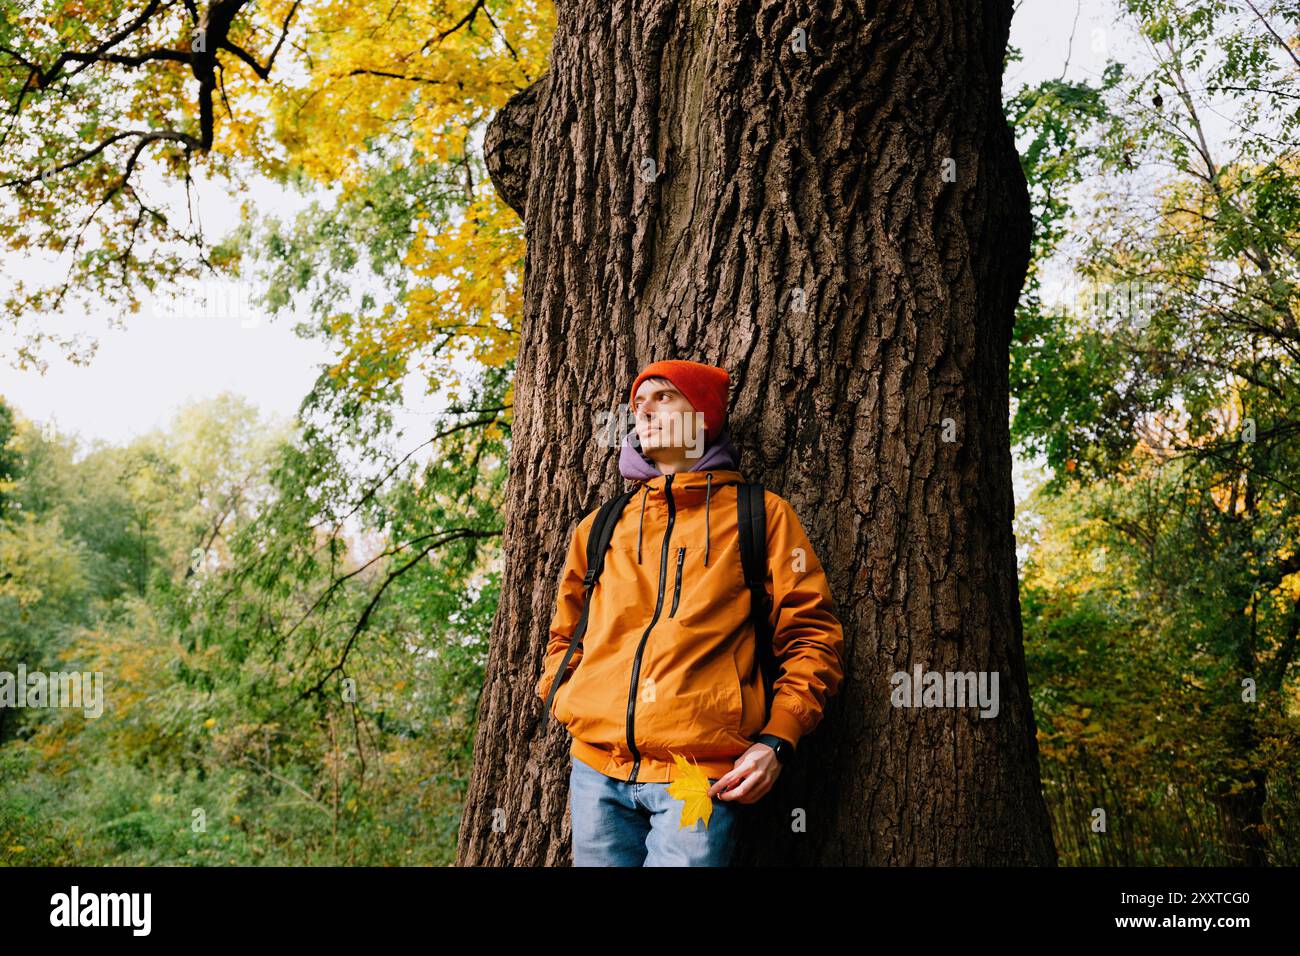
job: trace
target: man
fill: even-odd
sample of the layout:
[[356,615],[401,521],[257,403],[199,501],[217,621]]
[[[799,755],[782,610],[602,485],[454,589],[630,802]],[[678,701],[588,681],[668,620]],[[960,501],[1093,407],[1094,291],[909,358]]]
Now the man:
[[[780,666],[768,716],[750,605],[740,559],[736,451],[725,429],[729,379],[725,369],[673,359],[650,364],[632,384],[631,400],[637,426],[620,448],[620,471],[639,491],[618,518],[600,579],[592,591],[586,633],[552,702],[552,715],[572,733],[570,793],[574,862],[578,866],[728,865],[734,850],[737,812],[767,794],[798,743],[820,723],[826,699],[836,692],[843,675],[843,634],[823,570],[791,505],[770,490],[764,494],[773,649]],[[587,539],[599,508],[581,519],[570,543],[537,694],[546,701],[582,610]],[[700,767],[710,781],[712,808],[708,821],[681,828],[682,801],[667,792],[679,773],[675,754]]]

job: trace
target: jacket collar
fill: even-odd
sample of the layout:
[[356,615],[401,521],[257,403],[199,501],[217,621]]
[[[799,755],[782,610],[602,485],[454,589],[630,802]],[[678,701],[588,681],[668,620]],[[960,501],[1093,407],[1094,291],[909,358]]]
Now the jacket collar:
[[642,499],[638,527],[637,562],[642,563],[642,549],[646,498],[653,497],[666,501],[665,487],[671,488],[675,506],[692,505],[702,498],[705,515],[705,544],[704,565],[708,565],[711,547],[710,507],[713,490],[720,486],[743,483],[744,479],[741,471],[732,469],[709,470],[701,472],[689,471],[666,475],[660,474],[651,479],[638,482],[635,487],[636,496]]
[[[675,499],[680,491],[689,495],[693,492],[703,492],[710,488],[715,489],[723,485],[743,483],[745,479],[739,470],[731,469],[710,469],[706,471],[693,471],[679,472],[672,475],[671,488]],[[665,488],[669,476],[660,474],[652,478],[638,482],[635,487],[639,494],[647,487],[651,495],[663,497]]]

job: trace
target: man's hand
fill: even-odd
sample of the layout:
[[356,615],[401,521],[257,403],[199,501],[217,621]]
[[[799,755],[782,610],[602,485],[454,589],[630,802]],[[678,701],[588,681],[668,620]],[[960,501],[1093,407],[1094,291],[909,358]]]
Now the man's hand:
[[754,803],[760,799],[771,789],[780,773],[781,764],[773,748],[763,743],[755,743],[737,759],[732,770],[723,775],[709,788],[708,796],[746,804]]

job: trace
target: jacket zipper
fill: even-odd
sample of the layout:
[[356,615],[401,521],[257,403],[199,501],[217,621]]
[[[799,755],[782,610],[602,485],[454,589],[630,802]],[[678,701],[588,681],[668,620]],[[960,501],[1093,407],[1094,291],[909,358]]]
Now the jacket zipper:
[[673,617],[678,606],[682,583],[682,571],[685,549],[683,546],[678,549],[678,558],[676,568],[676,574],[673,603],[668,616]]
[[673,474],[666,475],[664,487],[668,508],[668,519],[661,552],[660,572],[656,605],[650,622],[642,636],[634,657],[626,716],[626,731],[628,747],[634,758],[634,763],[628,782],[635,782],[642,757],[634,742],[635,705],[642,654],[649,635],[662,610],[669,552],[669,543],[675,517],[675,504],[671,492]]

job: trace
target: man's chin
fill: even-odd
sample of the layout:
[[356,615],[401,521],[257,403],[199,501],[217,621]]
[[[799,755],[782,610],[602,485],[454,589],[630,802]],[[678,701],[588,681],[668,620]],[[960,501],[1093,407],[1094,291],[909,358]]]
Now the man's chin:
[[691,460],[698,458],[703,452],[693,446],[675,445],[664,444],[657,435],[652,435],[641,441],[641,450],[646,456],[656,460],[656,465],[661,463],[656,458],[656,454],[674,461],[684,458]]

